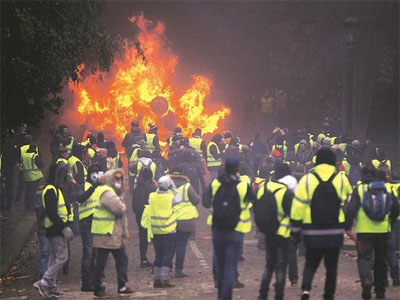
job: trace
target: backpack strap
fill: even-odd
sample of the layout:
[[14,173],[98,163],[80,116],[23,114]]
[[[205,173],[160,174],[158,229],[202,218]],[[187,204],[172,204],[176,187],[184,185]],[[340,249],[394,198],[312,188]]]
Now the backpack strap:
[[[326,182],[329,183],[331,183],[336,176],[337,174],[335,171],[329,178]],[[324,181],[320,178],[320,177],[316,172],[312,172],[312,174],[316,177],[319,182],[320,183]]]

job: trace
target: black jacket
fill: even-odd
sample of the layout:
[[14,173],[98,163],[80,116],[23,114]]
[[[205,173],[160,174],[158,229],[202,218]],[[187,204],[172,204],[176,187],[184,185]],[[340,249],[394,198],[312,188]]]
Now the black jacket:
[[143,183],[138,183],[137,187],[134,190],[132,196],[132,206],[133,210],[136,215],[142,215],[144,208],[144,206],[148,204],[149,198],[149,194],[152,192],[156,191],[156,187],[154,183],[152,182],[145,182]]

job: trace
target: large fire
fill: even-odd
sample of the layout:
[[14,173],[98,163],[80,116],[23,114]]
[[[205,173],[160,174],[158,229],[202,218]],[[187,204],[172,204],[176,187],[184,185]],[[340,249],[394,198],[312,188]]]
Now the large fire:
[[83,64],[78,67],[79,79],[77,83],[70,80],[69,87],[76,96],[77,111],[82,123],[89,122],[95,129],[115,133],[117,139],[121,140],[124,135],[130,128],[131,121],[136,119],[140,120],[142,127],[147,128],[147,123],[154,123],[158,125],[160,135],[165,138],[175,126],[180,126],[185,134],[190,134],[197,128],[201,128],[204,133],[212,133],[218,130],[220,123],[231,111],[224,106],[215,112],[204,106],[204,99],[209,95],[212,82],[209,78],[199,75],[193,75],[193,84],[179,95],[177,89],[172,82],[178,59],[166,46],[165,27],[161,22],[153,23],[140,15],[128,19],[139,28],[139,31],[136,42],[124,41],[122,58],[116,58],[109,73],[99,72],[83,76],[85,65]]

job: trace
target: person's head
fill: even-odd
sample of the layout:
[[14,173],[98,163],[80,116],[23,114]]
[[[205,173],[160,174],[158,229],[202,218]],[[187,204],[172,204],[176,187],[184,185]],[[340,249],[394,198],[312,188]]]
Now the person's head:
[[124,173],[122,169],[118,168],[116,169],[112,169],[106,172],[105,175],[105,184],[113,188],[117,195],[121,195],[123,192],[123,179]]
[[135,120],[134,119],[131,123],[131,127],[134,128],[138,128],[139,126],[139,121]]
[[97,139],[96,138],[93,134],[89,134],[88,137],[88,138],[90,145],[95,145],[97,143]]
[[174,127],[173,134],[174,135],[176,135],[181,136],[182,134],[182,128],[180,127],[176,127],[175,129]]
[[154,124],[150,123],[148,124],[149,128],[149,133],[153,134],[157,134],[158,130],[158,127]]
[[386,158],[385,149],[382,147],[377,147],[376,150],[376,154],[378,159],[380,160],[384,160]]
[[179,174],[183,173],[183,166],[178,164],[179,165],[174,165],[171,169],[171,173],[174,173]]
[[281,135],[279,135],[277,136],[275,142],[276,140],[276,145],[283,145],[284,143],[284,137]]
[[274,168],[275,174],[274,172],[275,177],[277,180],[284,177],[288,175],[291,175],[291,170],[289,165],[281,162],[276,162],[274,166]]
[[308,148],[308,142],[304,139],[302,139],[299,143],[299,151],[303,152],[307,150]]
[[236,137],[232,137],[232,139],[230,141],[229,145],[232,146],[238,146],[239,144],[239,139]]
[[26,145],[27,145],[31,144],[33,140],[31,135],[25,135],[23,139],[23,143]]
[[227,157],[225,160],[225,170],[227,174],[232,175],[238,175],[239,173],[239,160],[237,157],[233,156],[231,157]]
[[108,155],[108,150],[105,148],[100,148],[98,154],[99,152],[99,157],[102,158],[106,158]]
[[224,139],[227,144],[229,144],[232,138],[233,137],[231,132],[229,131],[225,131],[224,135],[223,136]]
[[376,176],[376,170],[372,165],[370,166],[364,166],[361,170],[361,181],[364,183],[368,183],[374,180],[375,180]]
[[160,177],[158,181],[158,187],[159,191],[164,191],[164,192],[168,190],[171,186],[172,185],[172,181],[169,175],[165,175],[165,176]]
[[74,144],[72,148],[72,156],[74,156],[80,159],[81,161],[83,158],[84,150],[84,146],[83,146],[79,144]]
[[104,141],[105,139],[104,133],[102,132],[98,132],[97,136],[97,140],[100,141]]
[[272,158],[276,161],[281,161],[282,159],[282,154],[278,149],[277,151],[276,149],[272,151],[271,154]]
[[50,166],[48,171],[48,175],[46,183],[49,184],[54,185],[55,181],[57,166],[57,164],[56,163],[52,163]]
[[69,153],[67,148],[62,146],[62,147],[59,148],[59,156],[65,159],[68,159],[69,157]]
[[191,135],[194,137],[201,137],[202,133],[201,129],[200,128],[196,128],[193,134]]
[[382,181],[387,182],[388,179],[387,174],[385,171],[378,169],[376,169],[376,178],[378,181]]
[[101,169],[99,165],[95,164],[93,164],[88,168],[87,181],[93,184],[94,183],[98,183],[100,179],[101,175]]
[[106,149],[108,150],[115,149],[115,143],[112,141],[107,141],[106,144]]
[[330,148],[331,146],[331,138],[329,137],[324,137],[322,141],[322,147],[325,148]]
[[356,139],[351,142],[351,147],[355,150],[359,150],[361,146],[359,140]]
[[215,134],[212,139],[212,141],[218,144],[219,143],[220,143],[222,139],[222,135],[220,134]]
[[186,147],[190,146],[189,145],[189,139],[186,137],[182,137],[180,140],[180,145]]
[[64,133],[65,134],[69,132],[69,129],[67,125],[63,124],[62,123],[59,127],[59,131],[60,133]]
[[54,185],[59,188],[62,188],[66,184],[68,176],[68,165],[63,163],[60,163],[56,165],[56,170],[55,174]]
[[316,158],[316,165],[325,164],[331,165],[334,166],[336,165],[336,158],[335,153],[331,150],[327,148],[323,148],[319,150],[318,150]]
[[153,181],[153,175],[152,171],[148,168],[143,168],[140,173],[139,175],[138,182],[143,183],[149,183]]
[[326,122],[323,124],[323,132],[325,133],[329,133],[330,129],[330,123]]

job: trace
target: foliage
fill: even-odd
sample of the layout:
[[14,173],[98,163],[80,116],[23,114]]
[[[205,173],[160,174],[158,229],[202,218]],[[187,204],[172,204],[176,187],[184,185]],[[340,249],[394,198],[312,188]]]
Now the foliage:
[[57,113],[63,102],[63,98],[59,95],[69,76],[77,80],[76,67],[84,61],[93,71],[97,69],[107,70],[112,61],[115,45],[114,40],[96,22],[104,4],[94,1],[1,1],[1,92],[2,104],[1,113],[3,130],[24,123],[34,126],[38,126],[48,113]]

